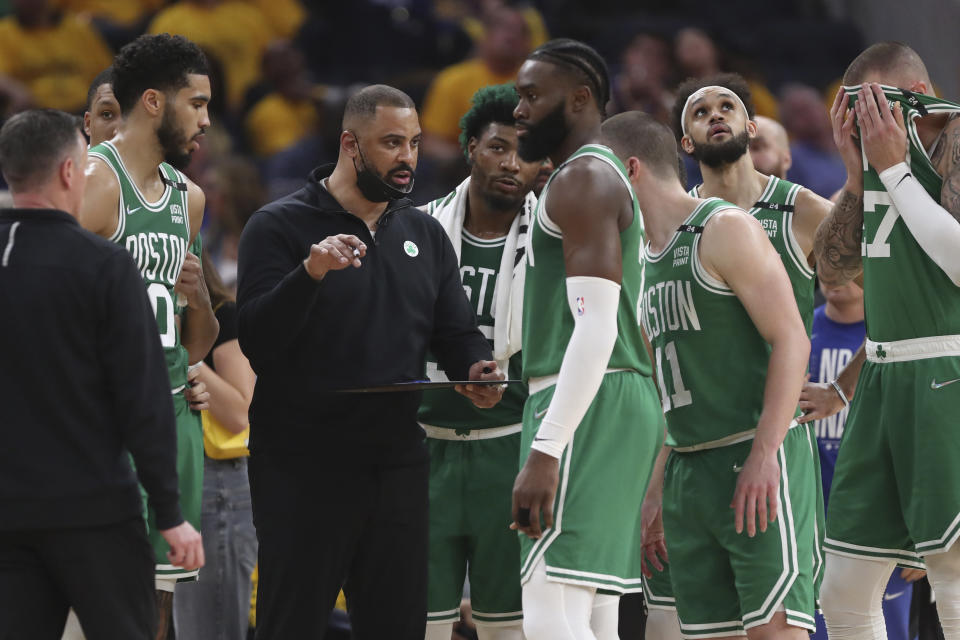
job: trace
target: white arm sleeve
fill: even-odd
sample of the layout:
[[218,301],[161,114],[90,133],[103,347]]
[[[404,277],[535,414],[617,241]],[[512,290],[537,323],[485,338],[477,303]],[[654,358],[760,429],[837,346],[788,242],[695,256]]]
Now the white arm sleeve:
[[936,201],[928,193],[911,173],[906,163],[899,163],[881,172],[879,176],[910,232],[923,250],[947,275],[955,285],[960,286],[960,223]]
[[558,459],[598,392],[618,335],[617,312],[619,303],[620,285],[608,279],[598,277],[578,276],[566,279],[568,301],[575,324],[562,361],[552,401],[536,435],[532,448]]

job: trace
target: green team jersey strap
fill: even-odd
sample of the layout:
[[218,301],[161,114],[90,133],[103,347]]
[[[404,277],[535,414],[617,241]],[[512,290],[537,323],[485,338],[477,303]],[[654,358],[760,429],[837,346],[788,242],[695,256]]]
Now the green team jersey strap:
[[[932,337],[960,335],[960,290],[917,243],[899,214],[874,167],[870,166],[863,152],[864,177],[862,250],[864,277],[865,316],[867,335],[873,342],[888,343]],[[920,139],[915,119],[927,115],[960,113],[960,105],[942,99],[889,86],[881,86],[890,107],[897,102],[901,106],[907,130],[909,151],[905,159],[913,175],[936,202],[941,202],[942,180]],[[859,86],[843,87],[851,105],[855,102]],[[947,144],[941,137],[936,144]]]
[[[550,218],[546,205],[552,182],[566,166],[583,158],[592,158],[607,164],[622,182],[633,207],[634,216],[629,226],[619,233],[623,265],[618,316],[618,336],[607,367],[613,369],[631,369],[645,375],[652,375],[652,369],[642,337],[637,315],[638,303],[643,277],[643,224],[638,204],[624,166],[608,147],[589,143],[578,149],[554,172],[541,194],[527,238],[526,264],[526,278],[523,307],[523,376],[526,380],[558,374],[575,323],[567,298],[565,283],[566,277],[562,231]],[[582,202],[583,209],[589,210],[591,202]]]
[[[809,336],[812,328],[815,288],[815,272],[807,260],[794,233],[794,221],[796,198],[803,187],[775,176],[769,176],[761,195],[748,212],[760,222],[778,253],[786,269],[803,322]],[[697,185],[689,191],[690,195],[701,198],[701,185]]]
[[165,187],[159,199],[152,202],[146,199],[129,173],[116,147],[111,142],[105,142],[89,150],[89,155],[102,161],[112,170],[120,187],[117,228],[109,239],[125,246],[138,266],[156,315],[162,345],[165,351],[172,390],[182,389],[186,383],[187,358],[186,351],[181,347],[179,330],[174,319],[177,311],[174,287],[179,277],[190,239],[190,231],[187,183],[186,177],[167,163],[162,163],[157,167]]
[[648,244],[644,249],[646,264],[641,318],[654,351],[658,382],[668,430],[667,444],[685,451],[723,446],[751,438],[762,411],[770,348],[758,331],[743,305],[728,285],[711,275],[700,262],[698,253],[703,229],[713,215],[720,211],[740,208],[717,198],[710,198],[699,203],[663,250],[653,254]]

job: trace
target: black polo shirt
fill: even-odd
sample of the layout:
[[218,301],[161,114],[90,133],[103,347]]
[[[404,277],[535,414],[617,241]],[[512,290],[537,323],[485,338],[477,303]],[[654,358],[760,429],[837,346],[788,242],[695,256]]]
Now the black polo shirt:
[[[274,450],[307,454],[361,455],[370,460],[399,461],[422,454],[423,433],[415,418],[421,394],[415,392],[356,395],[335,394],[339,389],[424,379],[425,355],[429,347],[452,379],[465,379],[473,362],[492,358],[489,343],[476,327],[475,314],[462,288],[456,254],[440,223],[404,199],[390,202],[373,237],[363,220],[348,212],[319,183],[334,170],[330,165],[315,170],[304,188],[257,211],[245,228],[240,244],[238,282],[239,342],[258,376],[250,412],[252,452]],[[368,247],[361,267],[328,272],[318,283],[302,267],[311,245],[335,234],[356,234]]]
[[[38,529],[105,525],[142,515],[142,502],[136,475],[146,489],[161,530],[182,523],[178,500],[175,422],[167,372],[155,318],[140,275],[126,250],[82,229],[73,217],[59,210],[9,209],[0,212],[0,424],[0,530]],[[131,453],[137,468],[137,476],[129,464]]]

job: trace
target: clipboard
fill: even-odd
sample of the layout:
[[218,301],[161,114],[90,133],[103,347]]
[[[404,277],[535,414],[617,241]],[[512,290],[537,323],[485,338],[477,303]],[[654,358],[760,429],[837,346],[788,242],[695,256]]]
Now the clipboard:
[[449,389],[459,385],[470,385],[490,386],[514,384],[522,384],[522,380],[507,380],[451,381],[435,382],[427,380],[421,380],[381,385],[337,390],[336,393],[349,393],[353,394],[370,393],[387,393],[442,389]]

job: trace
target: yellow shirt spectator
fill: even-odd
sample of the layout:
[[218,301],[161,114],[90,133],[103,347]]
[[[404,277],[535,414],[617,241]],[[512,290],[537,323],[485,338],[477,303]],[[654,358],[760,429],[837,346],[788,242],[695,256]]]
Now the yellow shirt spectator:
[[124,25],[132,25],[149,14],[158,10],[165,4],[165,0],[57,0],[57,4],[61,9],[76,14],[88,14],[95,17],[101,17],[109,20],[114,23]]
[[88,24],[69,14],[63,14],[55,25],[26,29],[11,15],[0,20],[0,74],[7,75],[25,85],[30,91],[37,106],[59,109],[70,112],[78,112],[84,110],[88,86],[97,74],[112,63],[112,53],[98,33]]
[[276,37],[287,39],[293,38],[299,30],[306,17],[306,12],[299,0],[246,0],[259,7],[266,18]]
[[319,120],[316,105],[310,100],[291,100],[277,93],[271,93],[256,103],[247,116],[244,123],[248,141],[255,153],[260,156],[268,156],[285,149],[291,146],[317,130]]
[[165,33],[181,35],[191,40],[215,57],[224,69],[228,105],[237,109],[241,104],[245,93],[260,78],[262,54],[272,38],[273,34],[268,22],[258,7],[243,0],[225,0],[212,5],[201,5],[183,0],[159,12],[149,26],[148,32],[152,34]]
[[498,74],[491,71],[481,59],[472,59],[444,69],[436,77],[425,98],[424,107],[421,121],[424,131],[455,143],[458,139],[460,133],[459,120],[471,108],[471,100],[476,91],[485,86],[513,82],[516,75],[516,70],[508,74]]

